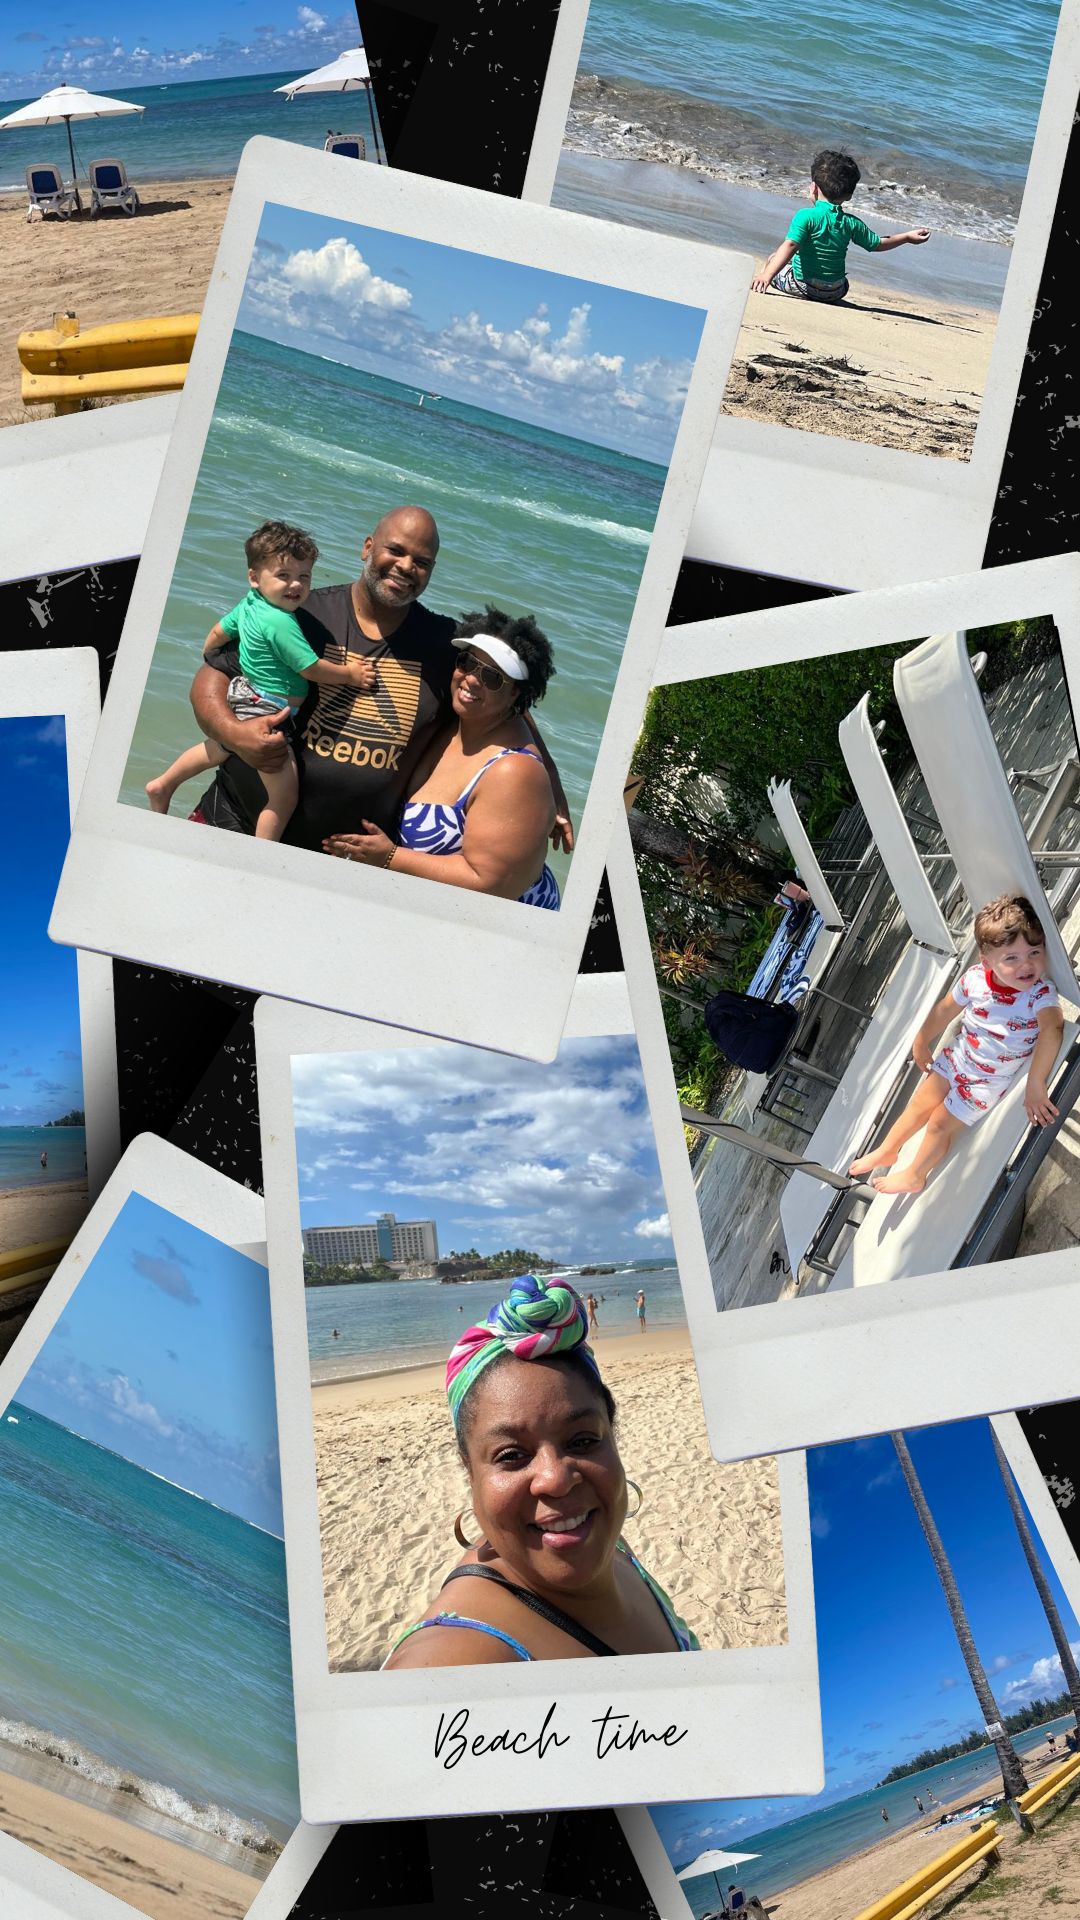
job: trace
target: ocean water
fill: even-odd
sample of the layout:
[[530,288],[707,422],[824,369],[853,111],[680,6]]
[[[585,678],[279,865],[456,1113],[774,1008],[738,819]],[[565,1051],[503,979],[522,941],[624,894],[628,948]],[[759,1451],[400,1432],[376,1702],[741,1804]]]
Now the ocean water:
[[[557,674],[536,716],[579,822],[666,475],[658,466],[445,398],[419,407],[420,390],[239,332],[230,349],[120,798],[145,808],[144,782],[197,739],[187,695],[207,630],[246,590],[242,540],[266,517],[282,517],[309,529],[320,547],[315,586],[356,577],[362,540],[388,506],[416,499],[431,509],[439,525],[443,545],[425,604],[452,615],[493,602],[511,611],[534,612],[553,645]],[[200,788],[192,783],[174,805],[194,804]]]
[[[755,1853],[759,1858],[720,1878],[724,1889],[733,1880],[763,1901],[870,1847],[886,1835],[910,1826],[932,1827],[937,1817],[929,1796],[941,1804],[1001,1795],[1001,1774],[993,1748],[984,1748],[806,1815],[761,1833],[741,1833],[722,1842],[734,1851]],[[687,1901],[698,1920],[717,1911],[716,1884],[710,1875],[682,1883]],[[1012,1737],[1020,1756],[1045,1748],[1047,1729],[1060,1735],[1074,1723],[1068,1716]],[[942,1828],[941,1850],[963,1836],[961,1826]],[[920,1795],[927,1812],[918,1814],[913,1795]],[[880,1817],[883,1806],[890,1816],[887,1827]],[[887,1878],[880,1891],[889,1891]]]
[[[505,1282],[479,1281],[448,1285],[434,1280],[367,1283],[305,1289],[312,1379],[323,1381],[443,1362],[464,1327],[481,1321],[506,1292]],[[602,1355],[604,1335],[637,1332],[634,1297],[639,1286],[645,1288],[649,1328],[685,1326],[685,1308],[675,1266],[653,1270],[628,1267],[611,1274],[582,1277],[569,1272],[570,1283],[584,1296],[591,1288],[599,1304],[596,1349]]]
[[803,199],[811,155],[819,146],[843,145],[857,157],[863,173],[853,210],[904,225],[927,224],[941,232],[1008,241],[1017,217],[1058,17],[1058,0],[988,0],[977,8],[962,0],[820,0],[811,13],[791,0],[759,0],[751,7],[728,0],[683,0],[675,33],[670,0],[592,0],[567,134],[568,146],[587,153],[650,158],[709,177],[765,187]]
[[[273,92],[276,87],[325,62],[316,57],[307,67],[284,72],[145,87],[109,86],[109,96],[143,106],[144,112],[104,122],[74,122],[72,132],[81,180],[86,181],[88,162],[104,157],[122,157],[133,182],[233,175],[247,139],[262,134],[321,149],[328,130],[363,134],[370,158],[373,153],[366,96],[361,94],[300,96],[291,102]],[[26,166],[50,160],[70,171],[65,127],[52,126],[0,133],[0,192],[24,189]],[[28,102],[14,98],[0,105],[0,119]]]
[[[36,1127],[0,1127],[0,1191],[84,1178],[86,1173],[85,1146],[85,1128],[80,1127]],[[49,1155],[47,1168],[41,1169],[40,1156],[43,1149]]]
[[35,1754],[57,1750],[67,1764],[67,1790],[100,1802],[102,1788],[129,1794],[132,1816],[155,1814],[177,1822],[173,1836],[210,1848],[215,1840],[262,1851],[284,1842],[298,1818],[283,1542],[15,1403],[0,1418],[0,1505],[5,1520],[0,1572],[0,1768],[33,1768]]

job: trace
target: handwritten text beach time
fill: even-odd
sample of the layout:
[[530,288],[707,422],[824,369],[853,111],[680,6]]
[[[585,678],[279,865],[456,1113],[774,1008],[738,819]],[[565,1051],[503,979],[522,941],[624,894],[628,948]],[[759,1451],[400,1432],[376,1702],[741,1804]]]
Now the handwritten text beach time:
[[[449,1717],[440,1713],[434,1745],[434,1757],[449,1771],[465,1757],[480,1757],[498,1754],[535,1755],[542,1760],[549,1751],[570,1745],[571,1734],[558,1732],[552,1724],[558,1703],[552,1702],[537,1733],[504,1729],[493,1734],[468,1734],[470,1709],[461,1707]],[[662,1731],[648,1731],[638,1720],[609,1706],[603,1714],[590,1722],[599,1729],[595,1744],[596,1758],[603,1759],[617,1751],[631,1751],[649,1745],[676,1746],[686,1735],[687,1729],[670,1725]]]

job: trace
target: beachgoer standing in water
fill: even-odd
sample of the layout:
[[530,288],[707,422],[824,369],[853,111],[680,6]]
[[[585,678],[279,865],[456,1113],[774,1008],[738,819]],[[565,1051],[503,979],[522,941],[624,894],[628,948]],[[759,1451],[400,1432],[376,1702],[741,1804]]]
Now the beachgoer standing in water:
[[48,1162],[48,1155],[47,1150],[42,1150],[40,1157],[40,1165],[42,1169],[46,1169]]
[[598,1304],[594,1295],[590,1292],[587,1296],[586,1303],[588,1314],[588,1332],[593,1333],[598,1327],[598,1320],[597,1316]]
[[639,1327],[639,1332],[644,1333],[646,1329],[646,1298],[644,1289],[639,1289],[636,1295],[635,1303]]

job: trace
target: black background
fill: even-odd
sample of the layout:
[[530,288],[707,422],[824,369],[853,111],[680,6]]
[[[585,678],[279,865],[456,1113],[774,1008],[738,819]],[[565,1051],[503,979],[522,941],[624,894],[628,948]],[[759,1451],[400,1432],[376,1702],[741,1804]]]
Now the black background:
[[[367,1825],[340,1831],[294,1911],[297,1920],[359,1920],[360,1916],[568,1916],[594,1920],[656,1915],[613,1814],[599,1811]],[[389,159],[397,167],[519,195],[557,10],[534,0],[433,0],[404,6],[356,0]],[[262,1187],[251,997],[236,989],[115,962],[122,1138],[153,1130],[247,1186]],[[1080,428],[1075,290],[1080,258],[1072,211],[1080,193],[1080,137],[1074,127],[984,561],[989,566],[1048,556],[1078,545],[1077,445]],[[123,562],[0,586],[0,644],[5,650],[93,644],[99,656],[104,694],[137,564]],[[819,590],[761,575],[689,563],[680,572],[670,614],[672,625],[815,598]],[[1021,1421],[1076,1551],[1080,1552],[1078,1402],[1021,1413]],[[582,967],[609,971],[621,965],[609,903],[602,893]]]

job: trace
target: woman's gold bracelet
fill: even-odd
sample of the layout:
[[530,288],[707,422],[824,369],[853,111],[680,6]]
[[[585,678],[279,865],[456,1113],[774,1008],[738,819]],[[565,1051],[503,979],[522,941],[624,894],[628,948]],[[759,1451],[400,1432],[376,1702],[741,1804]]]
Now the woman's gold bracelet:
[[398,848],[397,843],[391,846],[390,850],[381,864],[385,868],[390,867]]

